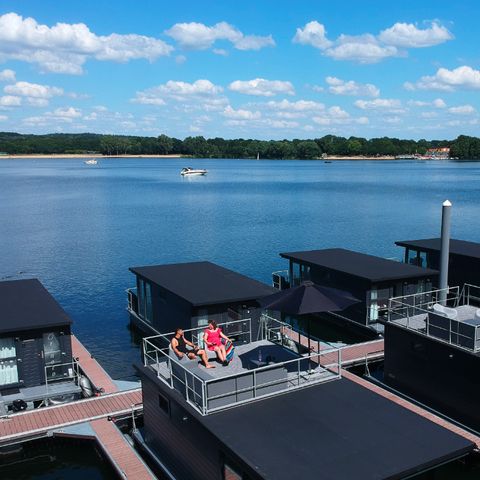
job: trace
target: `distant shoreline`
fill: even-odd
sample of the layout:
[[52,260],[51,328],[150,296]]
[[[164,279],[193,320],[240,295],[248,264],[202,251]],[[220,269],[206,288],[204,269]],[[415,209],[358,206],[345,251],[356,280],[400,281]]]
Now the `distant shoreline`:
[[78,159],[101,158],[181,158],[185,156],[179,154],[159,155],[149,155],[145,154],[137,155],[131,155],[127,154],[123,155],[113,155],[91,154],[18,154],[0,155],[0,160],[5,159]]
[[[0,160],[11,159],[82,159],[95,158],[99,159],[104,158],[183,158],[187,159],[192,158],[197,158],[187,155],[178,154],[160,155],[141,154],[135,155],[130,154],[118,155],[113,155],[91,154],[89,155],[83,154],[10,154],[8,155],[0,155]],[[350,160],[354,161],[365,160],[373,160],[377,161],[388,160],[395,160],[395,156],[330,156],[323,158],[307,159],[310,161],[341,161]],[[238,160],[254,160],[254,158],[241,158]],[[234,159],[233,157],[231,158],[217,158],[220,160]],[[205,158],[205,160],[214,160],[214,158]],[[259,160],[277,160],[275,159],[261,159]],[[303,160],[301,159],[290,159],[293,160]]]

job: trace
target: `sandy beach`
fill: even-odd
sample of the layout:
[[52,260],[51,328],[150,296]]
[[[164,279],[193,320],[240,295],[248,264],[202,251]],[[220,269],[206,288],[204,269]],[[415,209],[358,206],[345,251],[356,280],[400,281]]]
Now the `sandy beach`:
[[[77,159],[100,158],[191,158],[190,156],[178,154],[162,155],[130,155],[132,154],[114,155],[90,154],[91,155],[79,154],[17,154],[13,155],[0,155],[0,160],[13,159]],[[326,161],[342,161],[349,160],[353,161],[366,160],[374,160],[378,161],[385,160],[395,160],[395,156],[329,156],[324,158],[318,158],[313,160]]]
[[131,155],[127,154],[121,155],[113,155],[91,154],[88,155],[84,154],[21,154],[17,155],[0,155],[0,160],[5,159],[77,159],[100,158],[181,158],[185,156],[178,154],[164,155]]

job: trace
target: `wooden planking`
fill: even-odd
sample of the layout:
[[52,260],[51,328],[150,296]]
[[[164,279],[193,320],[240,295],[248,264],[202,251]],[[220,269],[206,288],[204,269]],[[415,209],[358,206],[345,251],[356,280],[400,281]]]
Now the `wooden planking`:
[[476,444],[477,448],[480,448],[480,437],[458,426],[411,402],[362,378],[357,376],[346,370],[342,370],[342,376],[397,404],[433,422],[459,435]]
[[106,394],[117,392],[118,388],[114,383],[111,378],[96,360],[73,334],[71,337],[72,341],[72,354],[74,358],[78,358],[80,366],[93,385],[97,388],[103,388]]
[[102,448],[110,459],[115,464],[118,469],[127,479],[142,480],[155,480],[155,478],[147,467],[126,440],[113,422],[104,418],[91,421],[90,424],[97,436],[97,440]]
[[[362,363],[365,363],[366,359],[371,360],[377,360],[383,358],[384,354],[384,340],[381,339],[361,343],[344,346],[339,348],[341,351],[341,356],[342,366],[351,366]],[[287,327],[283,327],[282,333],[286,334],[290,338],[295,341],[300,342],[303,346],[308,347],[309,345],[308,337],[302,335]],[[334,351],[330,354],[326,353],[321,356],[321,364],[326,365],[333,364],[338,361],[338,355],[336,351]],[[322,344],[318,345],[317,342],[311,341],[310,346],[320,346],[320,352],[333,347],[325,347],[324,349]]]
[[82,423],[89,420],[129,412],[134,404],[138,410],[142,401],[142,393],[140,388],[124,392],[120,392],[61,405],[34,410],[15,414],[9,417],[0,418],[0,444],[15,439],[45,433],[50,430],[78,423]]

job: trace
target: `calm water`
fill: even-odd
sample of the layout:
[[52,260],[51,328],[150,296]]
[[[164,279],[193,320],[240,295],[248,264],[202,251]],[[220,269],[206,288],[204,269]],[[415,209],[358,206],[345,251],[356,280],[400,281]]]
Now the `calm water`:
[[[87,167],[79,159],[43,160],[4,160],[0,162],[0,276],[38,276],[76,322],[73,330],[115,378],[127,378],[134,373],[131,364],[139,359],[139,350],[127,328],[126,299],[125,289],[133,284],[134,277],[127,268],[135,265],[202,260],[207,259],[263,281],[270,282],[271,272],[287,266],[277,253],[285,251],[339,246],[389,257],[400,256],[400,249],[394,246],[395,240],[436,236],[439,232],[441,202],[448,197],[453,203],[453,236],[480,242],[480,232],[477,226],[480,201],[480,162],[361,162],[281,161],[147,159],[103,159],[97,167]],[[178,172],[186,163],[210,170],[206,177],[182,178]]]

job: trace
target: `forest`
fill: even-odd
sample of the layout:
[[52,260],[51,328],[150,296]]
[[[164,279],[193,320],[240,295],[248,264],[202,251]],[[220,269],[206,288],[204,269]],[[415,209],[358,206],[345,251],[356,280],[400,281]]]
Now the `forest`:
[[91,133],[71,134],[52,134],[38,135],[0,132],[0,154],[90,154],[97,153],[105,155],[163,155],[174,154],[210,158],[254,158],[259,157],[265,159],[311,159],[320,158],[324,155],[333,156],[391,156],[419,153],[424,154],[428,148],[451,147],[451,157],[462,159],[480,159],[480,138],[461,135],[454,140],[409,140],[385,137],[368,139],[357,137],[345,137],[329,135],[309,140],[300,139],[286,140],[270,140],[205,138],[201,136],[189,136],[182,140],[164,135],[153,137],[95,134]]

